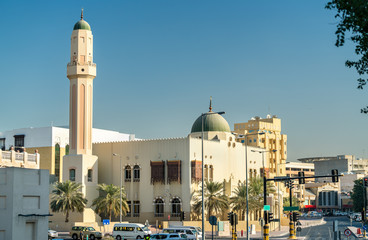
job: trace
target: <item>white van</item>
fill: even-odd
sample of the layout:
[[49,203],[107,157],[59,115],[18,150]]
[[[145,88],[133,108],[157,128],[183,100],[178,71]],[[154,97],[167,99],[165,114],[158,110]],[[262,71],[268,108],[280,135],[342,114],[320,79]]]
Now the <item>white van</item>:
[[202,239],[202,237],[195,229],[191,229],[187,227],[169,227],[171,228],[167,228],[163,229],[163,233],[182,233],[186,234],[188,239],[191,240],[195,240]]
[[144,235],[151,234],[151,231],[145,225],[137,223],[116,223],[114,226],[112,235],[116,240],[129,239],[143,239]]

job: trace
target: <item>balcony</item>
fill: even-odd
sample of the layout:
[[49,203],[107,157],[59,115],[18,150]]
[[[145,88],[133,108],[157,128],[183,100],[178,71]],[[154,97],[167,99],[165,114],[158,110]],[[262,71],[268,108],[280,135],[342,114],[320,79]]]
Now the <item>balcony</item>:
[[30,154],[26,152],[21,153],[13,151],[13,150],[8,151],[4,151],[0,150],[0,167],[17,167],[28,168],[39,169],[40,156],[38,153]]

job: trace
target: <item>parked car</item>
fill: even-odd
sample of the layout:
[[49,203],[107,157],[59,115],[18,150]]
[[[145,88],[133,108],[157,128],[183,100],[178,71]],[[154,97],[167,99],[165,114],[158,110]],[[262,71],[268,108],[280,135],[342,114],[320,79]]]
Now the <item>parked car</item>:
[[114,226],[112,235],[114,239],[118,240],[125,239],[143,239],[145,234],[146,235],[151,234],[151,232],[148,228],[148,227],[142,224],[136,223],[118,223],[114,225]]
[[102,237],[102,233],[98,231],[96,231],[93,227],[81,226],[74,226],[71,231],[70,234],[71,235],[73,240],[81,239],[81,235],[83,235],[83,238],[86,239],[88,235],[88,239],[90,240],[101,239]]
[[58,232],[54,231],[55,230],[48,229],[48,239],[53,239],[58,237]]
[[167,228],[163,229],[163,233],[182,233],[186,234],[188,239],[191,240],[195,240],[202,239],[202,236],[194,229],[187,228],[183,227],[174,227],[170,228]]
[[150,236],[150,239],[158,240],[162,239],[169,240],[187,240],[187,238],[186,234],[180,233],[157,233],[159,234],[154,234]]

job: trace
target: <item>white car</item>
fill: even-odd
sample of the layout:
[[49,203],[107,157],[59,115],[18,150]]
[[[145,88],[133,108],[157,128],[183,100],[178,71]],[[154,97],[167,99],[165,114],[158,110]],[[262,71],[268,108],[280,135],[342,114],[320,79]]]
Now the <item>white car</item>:
[[48,232],[48,239],[53,239],[58,237],[58,232],[57,232],[53,230],[49,229]]
[[157,240],[165,239],[166,240],[187,240],[187,238],[186,234],[180,233],[157,233],[159,234],[154,234],[150,236],[150,239]]
[[114,239],[118,240],[127,239],[143,239],[145,235],[150,235],[152,232],[145,225],[137,223],[116,223],[114,226],[112,235]]

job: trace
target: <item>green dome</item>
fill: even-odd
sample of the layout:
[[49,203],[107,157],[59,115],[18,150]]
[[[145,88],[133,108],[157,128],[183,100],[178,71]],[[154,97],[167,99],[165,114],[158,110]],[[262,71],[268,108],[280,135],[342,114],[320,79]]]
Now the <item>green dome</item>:
[[[211,114],[206,114],[203,116],[203,120],[204,132],[211,131],[227,132],[231,132],[228,122],[220,115],[216,113],[210,111]],[[191,133],[200,132],[202,131],[202,116],[199,116],[194,123],[191,130]]]
[[81,20],[77,22],[74,26],[73,30],[87,30],[91,31],[90,25],[85,21],[82,18]]

